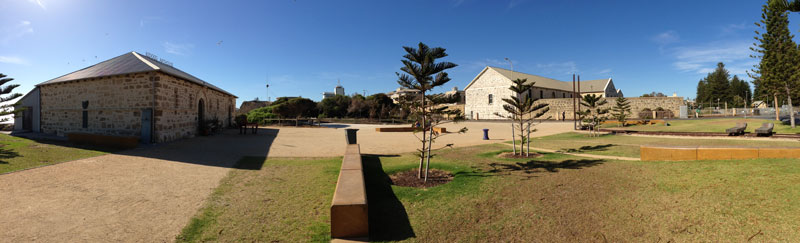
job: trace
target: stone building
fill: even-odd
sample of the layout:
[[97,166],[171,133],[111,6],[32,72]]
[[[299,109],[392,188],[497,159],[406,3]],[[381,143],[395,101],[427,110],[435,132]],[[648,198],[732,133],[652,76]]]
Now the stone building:
[[[567,82],[519,72],[515,72],[500,68],[487,66],[468,84],[464,90],[465,98],[465,107],[464,114],[467,119],[496,119],[500,118],[494,113],[505,113],[502,98],[511,97],[512,93],[508,88],[512,85],[512,79],[527,79],[528,83],[535,82],[533,88],[522,95],[539,99],[564,99],[571,100],[573,92],[572,82]],[[580,95],[595,94],[604,97],[623,97],[622,91],[618,89],[614,86],[613,79],[607,79],[580,81]]]
[[39,132],[61,136],[71,133],[137,137],[144,143],[172,141],[183,138],[194,137],[198,132],[201,122],[216,119],[225,126],[231,125],[237,97],[211,84],[178,69],[147,56],[134,52],[130,52],[37,85],[30,97],[39,101],[32,110],[39,110],[38,127]]
[[395,104],[400,103],[401,99],[417,99],[421,96],[421,92],[419,90],[415,89],[402,88],[398,88],[394,91],[392,91],[385,94],[392,99]]

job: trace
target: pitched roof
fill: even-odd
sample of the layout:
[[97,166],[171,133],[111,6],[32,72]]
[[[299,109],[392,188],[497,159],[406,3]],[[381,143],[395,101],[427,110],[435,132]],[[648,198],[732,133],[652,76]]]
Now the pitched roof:
[[[490,69],[499,73],[510,80],[519,79],[527,79],[527,85],[535,81],[535,87],[567,91],[572,91],[572,82],[565,81],[561,81],[541,76],[518,72],[496,67],[488,66],[464,89],[466,89],[486,71]],[[611,79],[601,79],[599,80],[593,80],[581,81],[581,93],[590,92],[603,92]]]
[[41,83],[36,85],[38,86],[83,79],[135,73],[151,71],[160,71],[200,85],[205,86],[223,93],[236,97],[236,96],[222,89],[200,79],[183,71],[168,65],[162,63],[149,57],[140,54],[136,52],[130,52],[73,72]]

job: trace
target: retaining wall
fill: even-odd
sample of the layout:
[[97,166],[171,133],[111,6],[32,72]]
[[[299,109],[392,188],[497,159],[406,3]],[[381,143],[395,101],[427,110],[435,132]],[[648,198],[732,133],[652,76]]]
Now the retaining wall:
[[800,148],[724,148],[702,147],[668,147],[646,146],[640,146],[640,157],[642,161],[679,161],[702,160],[738,160],[747,159],[770,158],[800,158]]

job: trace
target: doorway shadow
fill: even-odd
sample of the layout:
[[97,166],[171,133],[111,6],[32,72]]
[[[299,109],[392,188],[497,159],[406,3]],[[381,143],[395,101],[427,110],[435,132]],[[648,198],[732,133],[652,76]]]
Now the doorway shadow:
[[368,210],[370,239],[372,241],[398,241],[416,237],[409,220],[406,209],[396,196],[391,186],[391,181],[389,177],[383,170],[380,158],[385,155],[362,154],[363,167],[366,187],[367,197],[369,204]]

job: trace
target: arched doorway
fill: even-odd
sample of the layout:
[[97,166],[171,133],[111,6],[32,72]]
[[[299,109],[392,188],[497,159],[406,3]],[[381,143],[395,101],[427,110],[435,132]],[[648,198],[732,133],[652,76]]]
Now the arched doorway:
[[203,99],[199,99],[198,108],[198,129],[200,129],[204,126],[202,125],[205,121],[204,114],[204,101]]

